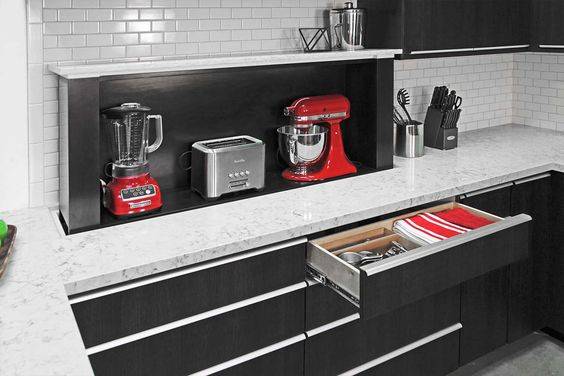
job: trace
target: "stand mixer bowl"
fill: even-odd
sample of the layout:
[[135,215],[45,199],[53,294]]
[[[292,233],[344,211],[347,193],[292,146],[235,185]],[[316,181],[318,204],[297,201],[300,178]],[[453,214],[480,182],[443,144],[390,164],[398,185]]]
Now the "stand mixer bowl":
[[322,164],[327,142],[328,128],[317,125],[313,125],[305,127],[298,127],[291,125],[277,128],[279,149],[279,153],[288,165],[291,172],[300,175],[305,175],[322,167]]

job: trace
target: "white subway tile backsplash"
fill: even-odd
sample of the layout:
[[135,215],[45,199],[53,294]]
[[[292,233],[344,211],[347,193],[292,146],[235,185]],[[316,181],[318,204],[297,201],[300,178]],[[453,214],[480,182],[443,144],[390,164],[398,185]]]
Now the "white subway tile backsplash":
[[564,105],[564,75],[561,76],[559,72],[564,72],[564,60],[562,55],[546,53],[523,53],[515,56],[514,74],[516,78],[514,88],[514,99],[512,105],[514,109],[513,121],[533,126],[564,131],[564,119],[562,105]]

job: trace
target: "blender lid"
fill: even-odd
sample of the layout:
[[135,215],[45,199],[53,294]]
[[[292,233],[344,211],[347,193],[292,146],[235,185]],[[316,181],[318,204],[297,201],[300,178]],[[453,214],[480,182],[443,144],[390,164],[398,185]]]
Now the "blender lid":
[[150,112],[152,108],[145,106],[138,103],[124,103],[119,106],[110,108],[103,111],[104,114],[110,116],[115,116],[122,117],[124,114],[136,112]]

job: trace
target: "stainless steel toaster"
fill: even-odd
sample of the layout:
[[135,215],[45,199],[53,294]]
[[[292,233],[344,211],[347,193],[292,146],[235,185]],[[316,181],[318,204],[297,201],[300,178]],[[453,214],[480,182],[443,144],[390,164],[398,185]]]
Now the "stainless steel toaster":
[[191,186],[193,190],[199,193],[206,199],[215,199],[224,194],[252,189],[262,190],[265,184],[265,144],[258,139],[245,135],[218,139],[201,141],[192,144],[191,181]]

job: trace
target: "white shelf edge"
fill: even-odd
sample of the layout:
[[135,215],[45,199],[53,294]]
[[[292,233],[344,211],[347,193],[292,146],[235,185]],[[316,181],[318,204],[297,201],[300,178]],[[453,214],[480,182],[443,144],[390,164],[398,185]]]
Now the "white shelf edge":
[[188,59],[111,63],[66,65],[50,64],[48,70],[67,79],[96,78],[100,77],[133,74],[156,73],[183,71],[194,71],[212,69],[218,69],[296,64],[316,63],[340,61],[380,59],[391,58],[402,53],[402,49],[367,49],[355,51],[337,51],[313,53],[296,52],[288,53],[253,55],[218,57],[192,58]]

